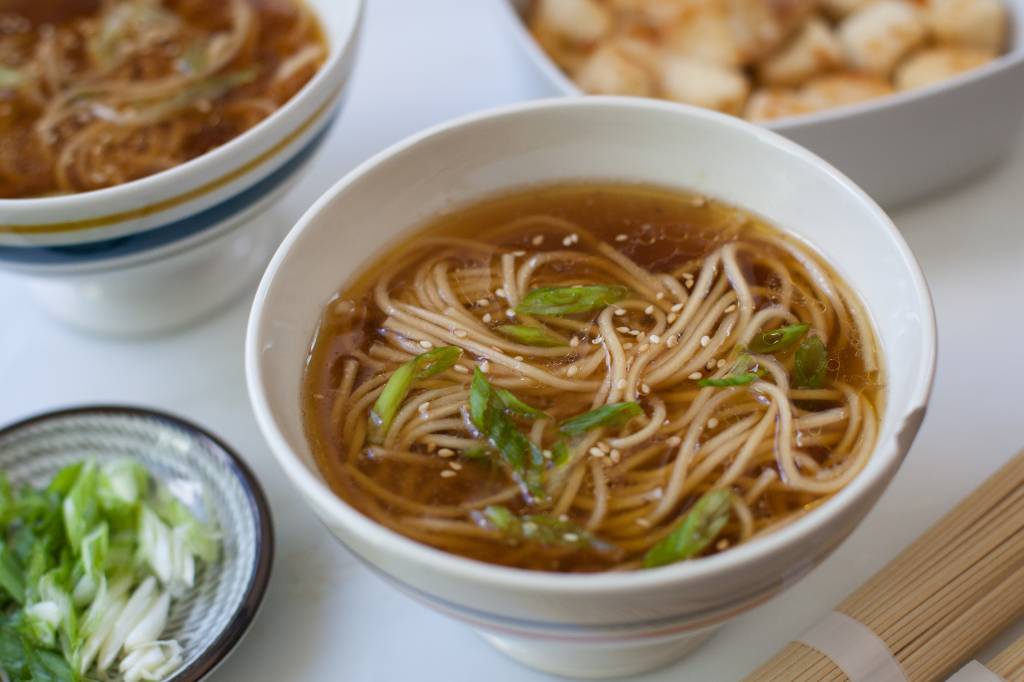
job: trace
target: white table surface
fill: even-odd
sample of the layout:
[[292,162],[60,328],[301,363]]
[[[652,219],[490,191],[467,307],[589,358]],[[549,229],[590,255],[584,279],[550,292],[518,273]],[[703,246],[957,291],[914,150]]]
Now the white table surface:
[[[96,403],[141,405],[182,415],[221,436],[246,458],[262,481],[273,510],[278,550],[272,580],[260,617],[232,657],[208,679],[215,682],[350,680],[354,681],[429,680],[488,682],[552,679],[505,658],[464,625],[443,617],[393,590],[357,563],[313,517],[272,459],[251,414],[243,378],[243,340],[252,293],[217,316],[187,331],[162,338],[130,342],[84,336],[57,325],[33,306],[18,279],[0,273],[0,425],[55,408]],[[857,587],[1024,445],[1024,392],[1019,381],[1024,318],[1024,139],[1009,140],[1010,160],[968,184],[894,213],[894,218],[921,263],[934,297],[939,329],[938,370],[928,416],[901,470],[875,509],[830,559],[784,595],[728,623],[711,641],[688,658],[637,679],[652,680],[738,681]],[[338,178],[377,151],[422,128],[468,112],[545,95],[486,0],[369,0],[364,38],[348,104],[310,172],[281,208],[292,222]],[[1021,622],[978,654],[983,662],[1024,630]]]

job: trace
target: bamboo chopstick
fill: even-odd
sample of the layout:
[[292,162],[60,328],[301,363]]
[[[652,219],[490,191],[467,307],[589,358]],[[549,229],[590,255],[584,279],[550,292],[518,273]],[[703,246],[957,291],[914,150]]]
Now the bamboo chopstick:
[[[1022,451],[835,609],[869,627],[887,646],[911,682],[940,682],[964,664],[974,651],[1024,613],[1024,455]],[[827,656],[804,644],[792,642],[746,678],[744,682],[845,682],[848,678]],[[1020,676],[1008,682],[1024,682],[1024,639],[1016,660]]]

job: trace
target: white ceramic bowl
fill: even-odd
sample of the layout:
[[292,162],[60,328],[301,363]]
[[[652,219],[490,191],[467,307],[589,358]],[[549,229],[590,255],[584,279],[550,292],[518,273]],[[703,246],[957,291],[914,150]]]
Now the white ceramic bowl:
[[[1001,160],[1013,146],[1008,143],[1015,138],[1024,122],[1024,0],[1003,0],[1012,14],[1012,50],[987,65],[930,86],[855,105],[781,119],[760,124],[804,146],[836,166],[887,209],[961,182]],[[584,93],[548,57],[528,32],[521,18],[529,0],[492,0],[499,14],[528,57],[542,88],[551,95],[580,96]]]
[[319,146],[341,106],[353,66],[364,0],[309,0],[326,33],[330,55],[321,69],[291,100],[259,124],[233,140],[185,164],[124,185],[79,194],[35,199],[0,199],[0,267],[30,276],[34,292],[46,308],[68,322],[92,331],[116,333],[148,333],[178,326],[220,307],[250,285],[262,271],[285,231],[269,209],[295,182]]
[[[698,644],[726,620],[774,596],[820,563],[866,515],[898,468],[923,418],[935,362],[935,327],[929,293],[918,266],[895,227],[874,202],[842,175],[806,150],[773,133],[718,113],[651,100],[620,98],[563,98],[514,106],[463,118],[420,134],[376,156],[345,177],[311,208],[281,245],[260,286],[250,320],[246,348],[246,377],[258,424],[282,468],[325,524],[349,549],[386,580],[417,599],[472,626],[503,651],[530,666],[569,676],[604,677],[634,673],[665,663]],[[333,294],[387,243],[440,212],[512,188],[568,180],[640,182],[695,190],[755,212],[814,246],[862,296],[876,327],[888,367],[888,391],[876,451],[863,472],[818,510],[771,535],[711,557],[652,570],[584,575],[565,575],[499,567],[448,554],[398,535],[359,513],[334,494],[317,471],[303,429],[299,388],[321,312]]]

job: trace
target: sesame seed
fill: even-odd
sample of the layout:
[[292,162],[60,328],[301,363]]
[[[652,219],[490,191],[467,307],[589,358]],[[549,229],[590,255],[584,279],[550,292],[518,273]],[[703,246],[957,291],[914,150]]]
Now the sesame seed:
[[486,306],[490,304],[490,300],[485,298],[482,298],[477,300],[477,305],[482,306]]
[[694,275],[690,273],[685,273],[681,276],[685,279],[689,280],[693,280],[694,279]]
[[568,522],[570,519],[568,515],[566,514],[562,514],[558,516],[558,520],[564,523],[564,522]]
[[466,367],[462,365],[455,365],[453,368],[455,371],[461,373],[466,374],[470,373],[470,370]]
[[431,442],[427,444],[427,452],[430,453],[434,452],[437,448],[437,444],[433,442]]
[[575,348],[579,346],[580,342],[579,338],[574,336],[570,339],[569,344],[570,347]]
[[575,366],[571,366],[567,371],[566,376],[570,378],[574,376],[579,372],[579,368]]
[[579,536],[574,533],[566,533],[561,537],[567,542],[576,542],[579,540]]
[[651,388],[646,383],[642,383],[640,389],[641,389],[641,393],[645,394],[649,394],[651,390]]
[[426,412],[429,408],[430,402],[428,401],[420,404],[417,409],[421,412]]
[[625,315],[627,311],[623,309],[616,309],[614,313],[614,315],[620,316]]
[[455,471],[451,470],[445,470],[440,473],[441,477],[445,478],[449,478],[454,477],[457,475]]
[[629,328],[625,326],[621,326],[616,328],[616,332],[617,331],[624,334],[630,332]]
[[507,299],[506,292],[503,288],[499,288],[495,292],[497,296],[502,297],[506,297]]
[[678,336],[670,336],[666,341],[666,345],[670,348],[676,346],[678,342]]
[[513,251],[513,255],[517,257],[521,257],[526,255],[526,251],[521,250]]
[[456,329],[453,333],[458,338],[465,338],[469,335],[468,334],[465,330],[460,329]]
[[451,457],[455,454],[454,451],[448,448],[442,448],[438,450],[438,456],[443,458],[447,458]]
[[621,390],[626,388],[627,383],[626,379],[619,379],[617,383],[617,388]]
[[701,207],[705,205],[706,201],[705,197],[700,196],[696,196],[691,199],[692,206],[697,207]]
[[659,301],[664,299],[665,296],[663,292],[657,292],[655,298],[655,299]]
[[671,313],[672,312],[677,312],[681,311],[684,306],[684,304],[682,303],[678,303],[674,305],[670,308]]
[[677,436],[673,436],[666,441],[669,446],[673,447],[677,446],[681,444],[681,438]]
[[519,361],[521,361],[520,362],[524,360],[524,357],[520,355],[516,355],[518,356],[514,356],[514,360]]
[[590,342],[594,345],[599,345],[603,342],[603,338],[600,335],[596,337]]
[[598,447],[605,453],[609,453],[611,450],[611,446],[607,443],[603,441],[597,443],[597,447]]
[[570,246],[572,243],[572,238],[570,237],[565,237],[562,241],[563,245],[566,246]]
[[620,242],[625,241],[629,238],[626,234],[618,234],[615,239]]
[[650,315],[654,312],[654,307],[653,305],[649,305],[644,309],[645,314]]
[[613,449],[610,454],[610,459],[615,463],[619,463],[621,459],[621,454],[619,450]]
[[736,310],[736,306],[737,305],[733,304],[724,309],[724,313],[730,313]]
[[693,279],[691,278],[692,279],[687,279],[685,282],[685,286],[688,288],[692,288],[694,283]]
[[449,462],[449,467],[453,470],[458,471],[462,469],[462,464],[458,462],[452,461],[453,462]]
[[651,491],[649,495],[650,499],[661,499],[664,491],[660,486]]
[[723,538],[716,543],[716,549],[719,551],[723,551],[729,547],[729,539]]
[[650,348],[649,344],[645,343],[638,347],[638,351],[641,352],[645,352]]
[[629,334],[634,336],[638,336],[642,333],[638,330],[629,330]]
[[691,374],[690,373],[689,378],[691,380],[699,380],[702,378],[702,374],[699,372],[695,372]]
[[588,450],[588,454],[589,454],[595,457],[604,457],[606,453],[599,448],[597,447],[592,447]]
[[706,370],[712,370],[715,366],[715,361],[716,360],[712,359],[705,365]]
[[489,361],[485,361],[479,365],[479,367],[480,371],[486,373],[490,370],[490,366]]
[[579,236],[575,233],[574,233],[570,235],[570,239],[571,239],[573,243],[575,243],[579,241]]
[[702,347],[706,347],[710,342],[711,340],[710,336],[706,335],[705,335],[701,338],[700,342]]
[[707,424],[707,428],[712,429],[718,426],[719,422],[718,418],[713,417],[708,420]]
[[641,331],[641,332],[638,333],[637,338],[638,341],[644,341],[645,337],[645,333]]
[[424,340],[419,341],[420,346],[426,349],[429,349],[433,347],[433,345],[430,341]]
[[675,313],[670,313],[667,317],[667,322],[670,324],[674,322],[678,319],[678,315]]
[[652,344],[659,344],[661,339],[658,335],[651,334],[649,338],[649,342]]
[[720,368],[724,367],[726,363],[727,362],[723,359],[719,359],[716,364],[717,367]]
[[537,531],[538,527],[536,523],[531,521],[527,521],[529,522],[523,523],[523,529],[529,533],[533,533]]
[[492,316],[488,313],[482,317],[482,321],[485,323],[490,323],[492,320]]
[[649,520],[645,518],[639,518],[635,519],[635,523],[640,526],[644,528],[650,528],[651,524]]
[[542,452],[542,456],[546,459],[552,459],[552,454],[551,450],[543,450]]
[[628,342],[624,344],[623,343],[623,348],[626,350],[632,349],[634,345],[632,342]]
[[514,318],[516,314],[514,310],[512,308],[508,308],[510,309],[506,310],[506,315],[511,318]]
[[538,246],[542,244],[544,240],[544,235],[536,235],[531,241],[531,243],[536,246]]

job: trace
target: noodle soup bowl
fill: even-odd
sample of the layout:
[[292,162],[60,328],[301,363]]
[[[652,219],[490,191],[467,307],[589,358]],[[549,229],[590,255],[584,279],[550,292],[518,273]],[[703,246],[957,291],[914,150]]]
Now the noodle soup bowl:
[[[698,645],[723,623],[786,589],[828,556],[870,510],[896,472],[923,419],[935,363],[935,329],[931,302],[921,271],[893,224],[870,198],[827,163],[780,136],[731,117],[665,102],[620,98],[578,98],[537,102],[470,116],[422,133],[380,154],[348,175],[314,205],[286,238],[261,283],[250,320],[246,351],[247,382],[256,418],[279,464],[326,526],[373,571],[410,596],[473,627],[500,650],[530,666],[570,677],[607,677],[635,673],[661,665]],[[848,485],[816,509],[775,532],[705,558],[648,570],[594,574],[559,574],[508,568],[454,556],[399,535],[358,512],[334,493],[319,472],[304,430],[301,391],[308,353],[327,301],[384,249],[437,214],[498,193],[562,181],[645,183],[696,191],[756,213],[821,254],[860,295],[874,324],[887,369],[887,391],[874,452],[863,470]]]
[[184,164],[129,183],[84,193],[25,199],[0,199],[0,268],[26,276],[30,289],[43,306],[62,320],[89,331],[119,334],[153,333],[186,324],[223,306],[255,283],[287,229],[271,208],[300,176],[321,145],[341,107],[354,64],[364,0],[308,0],[322,27],[329,51],[325,63],[304,87],[271,115],[236,138]]

